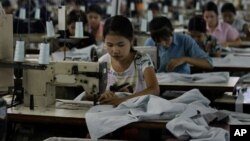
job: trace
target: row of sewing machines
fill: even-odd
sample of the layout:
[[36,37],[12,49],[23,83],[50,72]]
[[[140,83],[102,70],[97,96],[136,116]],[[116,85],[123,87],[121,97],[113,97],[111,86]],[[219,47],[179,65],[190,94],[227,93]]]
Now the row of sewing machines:
[[0,91],[8,91],[14,95],[15,102],[20,103],[24,103],[25,106],[48,106],[54,104],[56,100],[56,87],[59,86],[69,87],[73,87],[82,86],[86,93],[94,96],[94,104],[96,104],[98,96],[101,93],[106,89],[107,75],[107,64],[105,63],[94,62],[84,61],[52,61],[46,65],[42,65],[35,61],[31,61],[27,60],[23,62],[13,62],[13,49],[9,50],[0,46],[0,52],[4,52],[4,54],[10,54],[6,59],[6,55],[0,54],[0,72],[4,77],[0,84]]

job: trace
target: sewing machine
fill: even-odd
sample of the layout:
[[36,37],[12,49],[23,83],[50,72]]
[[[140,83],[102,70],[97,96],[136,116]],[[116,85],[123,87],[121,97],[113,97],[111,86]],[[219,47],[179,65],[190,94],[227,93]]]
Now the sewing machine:
[[93,95],[95,99],[93,104],[96,104],[98,96],[101,93],[106,89],[107,79],[107,64],[105,63],[92,62],[76,61],[65,61],[61,62],[51,62],[45,70],[41,70],[27,69],[23,70],[23,76],[24,98],[24,106],[30,106],[30,104],[40,107],[45,107],[54,104],[56,100],[56,86],[82,86],[87,93]]

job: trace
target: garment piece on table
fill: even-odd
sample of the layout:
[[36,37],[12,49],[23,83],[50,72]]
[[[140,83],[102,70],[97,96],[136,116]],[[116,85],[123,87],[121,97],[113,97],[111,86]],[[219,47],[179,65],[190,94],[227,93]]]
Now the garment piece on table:
[[229,78],[230,78],[229,73],[230,72],[218,72],[204,73],[188,74],[173,73],[175,72],[171,73],[157,73],[156,75],[159,83],[170,83],[179,81],[191,83],[224,83],[228,82]]
[[250,124],[250,114],[243,113],[231,111],[225,110],[221,110],[219,111],[230,116],[229,124]]
[[172,120],[167,123],[166,128],[176,137],[181,140],[202,141],[223,141],[223,140],[227,141],[229,136],[229,133],[225,130],[221,128],[209,127],[209,123],[215,120],[219,121],[223,119],[228,116],[225,114],[219,114],[217,110],[210,107],[209,108],[210,101],[202,95],[199,95],[199,91],[198,91],[194,89],[188,92],[187,91],[188,95],[187,94],[183,94],[183,95],[170,101],[174,102],[189,103],[184,111],[179,116]]
[[167,123],[167,129],[176,137],[181,140],[200,141],[229,141],[229,132],[221,128],[214,127],[210,127],[207,123],[202,116],[201,116],[194,118],[184,118],[180,116],[180,117],[174,119]]
[[[194,109],[193,106],[200,110],[199,114],[208,114],[209,112],[213,113],[217,110],[212,110],[208,107],[204,110],[200,109],[202,104],[204,108],[209,104],[209,100],[204,97],[197,89],[194,89],[185,93],[184,93],[182,97],[174,101],[170,101],[153,95],[149,95],[137,97],[128,100],[122,103],[115,108],[110,105],[99,105],[91,108],[85,115],[86,121],[90,135],[92,139],[96,139],[101,137],[117,129],[130,123],[139,121],[158,120],[158,119],[171,120],[181,115],[184,117],[193,117],[197,114],[197,110],[187,113],[183,112],[187,109]],[[186,108],[191,105],[193,107]],[[197,104],[197,107],[192,105]],[[183,99],[187,98],[188,100]]]
[[[236,54],[237,56],[237,53],[246,53],[250,53],[250,48],[240,48],[234,47],[230,47],[231,51],[232,52]],[[239,55],[240,55],[241,54],[239,54]],[[243,57],[243,54],[242,55]],[[249,55],[250,54],[248,54],[248,55]]]
[[235,67],[243,67],[250,66],[250,64],[249,57],[245,56],[239,56],[232,54],[230,54],[228,55],[223,58],[213,58],[213,62],[215,67],[219,67],[217,66],[221,67],[225,66],[226,67],[230,66]]
[[90,45],[90,46],[83,48],[79,49],[75,48],[73,48],[70,50],[65,52],[65,55],[63,51],[59,51],[52,53],[51,57],[53,61],[64,61],[64,57],[66,60],[81,61],[91,61],[93,58],[92,54],[92,50],[96,50],[97,46],[95,45]]
[[45,141],[89,141],[86,139],[76,138],[72,138],[60,137],[51,137],[44,140]]

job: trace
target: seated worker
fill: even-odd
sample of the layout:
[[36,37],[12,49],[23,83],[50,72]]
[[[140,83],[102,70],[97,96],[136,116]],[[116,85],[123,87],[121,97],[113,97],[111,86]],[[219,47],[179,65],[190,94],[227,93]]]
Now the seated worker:
[[161,15],[160,7],[159,6],[157,2],[151,2],[150,4],[149,2],[148,9],[151,10],[152,10],[153,17],[156,17]]
[[[46,25],[46,20],[48,20],[51,16],[51,14],[47,9],[45,5],[43,5],[40,7],[40,20],[38,20],[34,19],[35,16],[36,4],[35,0],[17,0],[18,8],[14,13],[13,26],[13,32],[16,33],[29,33],[27,34],[34,33],[45,33],[45,29],[47,29],[43,26]],[[21,7],[23,9],[25,9],[26,13],[26,18],[25,20],[21,19],[19,19],[19,15]]]
[[232,3],[226,3],[222,6],[221,11],[222,15],[224,22],[225,22],[231,25],[236,29],[237,29],[240,34],[241,38],[242,37],[250,36],[249,26],[246,21],[245,21],[241,18],[236,17],[236,9]]
[[207,34],[206,26],[206,22],[205,21],[201,15],[197,15],[197,16],[192,17],[189,22],[188,27],[188,31],[191,36],[202,49],[210,55],[208,56],[216,57],[220,57],[220,55],[221,45],[218,44],[216,38],[215,38],[212,36]]
[[13,14],[15,11],[15,9],[11,3],[10,0],[3,0],[2,2],[2,6],[6,14]]
[[[81,11],[72,10],[67,16],[66,23],[67,28],[66,31],[59,31],[60,37],[58,38],[65,39],[63,38],[70,39],[70,36],[74,36],[75,34],[75,24],[78,20],[79,21],[83,22],[83,25],[86,24],[86,19],[85,14]],[[55,51],[63,51],[66,47],[66,50],[73,49],[71,48],[76,48],[78,49],[86,47],[96,43],[95,39],[93,35],[85,31],[84,31],[83,35],[89,37],[87,38],[81,39],[77,42],[78,39],[73,39],[71,40],[76,40],[76,43],[72,42],[67,42],[65,41],[59,42],[59,44],[55,46],[57,46]]]
[[[115,106],[128,99],[138,96],[146,95],[148,94],[159,95],[159,87],[155,73],[153,63],[149,55],[138,52],[133,49],[133,40],[134,36],[132,23],[126,17],[122,16],[115,16],[110,18],[105,22],[103,35],[104,39],[104,45],[107,50],[107,54],[103,55],[99,60],[99,62],[108,62],[108,77],[106,91],[100,96],[99,100],[101,104],[110,104]],[[122,97],[118,97],[114,92],[129,92],[133,94],[128,96]]]
[[[71,50],[69,49],[75,48],[80,49],[91,45],[96,44],[96,43],[95,39],[93,35],[85,31],[83,32],[84,36],[88,36],[88,38],[80,39],[72,39],[72,42],[64,41],[65,40],[57,42],[55,42],[55,47],[53,51],[53,52],[58,51]],[[58,32],[60,35],[59,39],[71,39],[70,36],[74,36],[75,34],[75,22],[79,21],[79,20],[83,22],[83,24],[86,23],[86,17],[84,17],[84,13],[81,11],[73,10],[67,15],[67,19],[66,24],[67,28],[66,31],[60,31]],[[81,87],[69,87],[65,88],[59,88],[59,93],[64,94],[64,96],[63,98],[73,99],[83,91],[83,88]]]
[[102,14],[103,12],[100,6],[96,5],[92,5],[88,8],[87,13],[87,31],[92,34],[94,35],[95,39],[96,40],[98,45],[102,43],[103,41],[103,29]]
[[145,46],[155,46],[158,48],[159,60],[159,65],[158,72],[173,72],[190,74],[190,65],[194,66],[195,67],[206,69],[212,69],[212,60],[198,45],[190,36],[180,33],[175,33],[173,32],[174,30],[170,21],[167,17],[166,17],[160,16],[162,17],[156,17],[150,22],[149,27],[151,38],[148,38],[145,42]]
[[222,21],[219,21],[218,13],[218,9],[216,4],[214,2],[210,1],[211,2],[206,3],[204,7],[203,8],[203,16],[207,24],[207,28],[208,34],[213,36],[217,39],[219,43],[225,47],[226,47],[229,45],[239,45],[241,41],[240,38],[239,34],[237,30],[227,23]]

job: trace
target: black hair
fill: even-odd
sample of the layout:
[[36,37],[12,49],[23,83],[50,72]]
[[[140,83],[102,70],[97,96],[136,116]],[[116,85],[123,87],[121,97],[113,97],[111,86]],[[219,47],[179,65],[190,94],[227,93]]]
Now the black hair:
[[236,14],[236,9],[232,3],[226,3],[222,6],[221,10],[222,14],[224,12],[232,12],[235,16]]
[[158,3],[154,2],[153,2],[149,4],[148,9],[151,10],[155,10],[159,11],[160,9]]
[[5,7],[10,7],[11,5],[10,1],[9,0],[6,0],[2,1],[2,6]]
[[68,25],[74,22],[80,21],[84,23],[87,23],[87,21],[85,13],[81,11],[75,10],[74,10],[70,12],[67,17],[67,25]]
[[214,2],[210,1],[209,2],[205,4],[202,11],[203,11],[203,13],[206,11],[212,11],[216,13],[217,16],[218,14],[218,8],[216,4]]
[[197,15],[193,17],[189,20],[188,29],[190,31],[200,31],[198,32],[206,33],[206,23],[202,16],[203,15]]
[[165,38],[169,37],[173,35],[173,31],[174,31],[173,27],[170,21],[167,17],[159,16],[160,17],[155,17],[149,24],[149,29],[151,33],[151,36],[154,41],[157,41],[163,38]]
[[93,12],[98,14],[98,15],[102,16],[103,11],[101,7],[99,5],[93,4],[94,5],[90,5],[87,11],[87,13]]
[[73,2],[77,5],[83,5],[84,3],[84,1],[82,0],[73,0],[75,1],[71,1]]
[[105,38],[107,34],[113,34],[125,37],[126,38],[130,41],[134,40],[133,39],[133,28],[132,24],[129,20],[129,19],[125,17],[120,15],[117,15],[112,17],[108,19],[107,19],[104,25],[103,37]]

